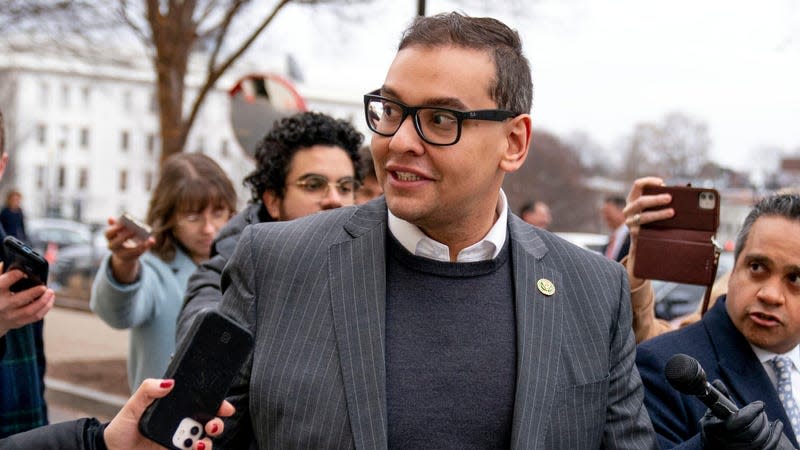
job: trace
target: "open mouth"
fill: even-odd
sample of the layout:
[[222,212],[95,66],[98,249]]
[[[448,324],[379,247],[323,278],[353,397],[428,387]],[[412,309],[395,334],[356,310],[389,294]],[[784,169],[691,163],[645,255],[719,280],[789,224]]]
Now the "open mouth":
[[409,182],[418,181],[422,180],[423,178],[415,174],[408,172],[404,172],[396,171],[392,173],[396,180]]
[[752,321],[760,326],[771,327],[779,326],[781,324],[779,320],[773,315],[760,312],[752,312],[748,315]]

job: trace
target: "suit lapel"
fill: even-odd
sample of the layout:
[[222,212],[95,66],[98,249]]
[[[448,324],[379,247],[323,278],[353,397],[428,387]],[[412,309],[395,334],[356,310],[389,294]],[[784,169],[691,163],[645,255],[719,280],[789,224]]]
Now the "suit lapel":
[[[757,400],[765,402],[767,415],[771,420],[780,419],[784,424],[784,432],[796,447],[797,441],[787,416],[774,388],[772,383],[758,358],[752,351],[749,343],[733,324],[728,315],[725,306],[725,301],[719,300],[715,305],[704,320],[709,337],[713,344],[719,361],[720,373],[726,386],[740,407]],[[743,352],[747,355],[741,356]]]
[[[561,329],[564,292],[561,273],[541,261],[547,249],[532,227],[526,225],[514,216],[509,215],[509,225],[513,262],[517,335],[517,377],[512,434],[512,448],[526,448],[533,442],[541,441],[538,437],[544,436],[549,422],[554,397],[557,390],[557,379],[562,338]],[[555,293],[550,296],[544,295],[537,287],[537,282],[542,279],[550,280],[555,287]]]
[[353,237],[329,248],[331,301],[338,352],[341,366],[348,411],[355,447],[361,449],[377,449],[386,448],[387,439],[384,342],[385,330],[385,251],[386,208],[383,199],[369,203],[358,209],[344,229]]

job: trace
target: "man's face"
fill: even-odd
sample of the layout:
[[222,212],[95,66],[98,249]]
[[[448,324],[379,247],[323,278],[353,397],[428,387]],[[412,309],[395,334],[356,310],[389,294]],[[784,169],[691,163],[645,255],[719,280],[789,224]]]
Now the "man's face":
[[523,220],[530,224],[543,229],[547,229],[552,221],[552,217],[549,208],[545,203],[537,202],[535,205],[533,210],[525,213]]
[[612,231],[619,227],[625,220],[624,215],[621,208],[617,206],[614,202],[605,201],[601,209],[601,214],[609,229]]
[[729,280],[726,306],[729,316],[736,327],[753,345],[778,354],[785,353],[800,343],[800,222],[774,216],[761,216],[753,225],[743,248],[736,261]]
[[[523,129],[527,126],[522,159],[509,164],[507,153],[515,151],[514,143],[519,139],[514,133],[521,117],[501,122],[467,120],[463,122],[460,140],[452,146],[437,146],[426,143],[417,134],[412,117],[406,118],[394,136],[386,137],[374,134],[371,145],[378,179],[383,189],[389,209],[397,216],[418,226],[433,239],[441,239],[443,233],[458,231],[468,234],[477,229],[487,230],[493,222],[496,203],[504,172],[516,170],[526,156],[530,122],[527,115],[522,119]],[[488,92],[495,75],[495,66],[491,53],[457,47],[428,47],[410,46],[398,52],[389,70],[380,94],[410,106],[433,105],[463,111],[499,108]]]
[[[286,184],[284,194],[282,198],[267,190],[263,195],[262,199],[270,214],[275,220],[290,220],[324,210],[353,205],[355,200],[354,192],[340,192],[334,184],[340,181],[354,178],[355,174],[353,162],[343,148],[336,146],[317,145],[297,151],[292,157],[286,179]],[[328,187],[316,192],[300,186],[297,182],[307,182],[318,179],[319,176],[331,183]]]

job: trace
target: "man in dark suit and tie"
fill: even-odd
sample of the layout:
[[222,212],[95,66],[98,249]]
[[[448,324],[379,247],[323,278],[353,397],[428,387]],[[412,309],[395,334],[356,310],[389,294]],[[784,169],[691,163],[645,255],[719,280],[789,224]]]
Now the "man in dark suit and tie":
[[[778,445],[781,427],[775,425],[778,420],[786,437],[796,447],[800,414],[793,399],[800,399],[800,294],[800,197],[796,195],[777,195],[765,199],[756,204],[747,217],[737,238],[735,250],[735,264],[730,276],[727,296],[721,296],[699,323],[644,341],[637,349],[637,362],[646,390],[645,401],[662,448],[723,448],[752,449],[785,448]],[[684,353],[696,358],[705,371],[709,381],[717,379],[722,381],[736,404],[743,409],[727,422],[709,421],[709,417],[703,418],[707,408],[697,399],[680,393],[668,384],[663,372],[666,363],[675,353]],[[709,438],[709,428],[732,427],[737,423],[741,436],[748,435],[751,442],[746,445],[729,441],[735,434],[734,429]]]
[[532,226],[511,213],[501,187],[505,174],[518,170],[527,159],[531,133],[532,76],[517,33],[495,19],[449,14],[417,18],[405,33],[382,87],[364,96],[366,118],[373,135],[371,146],[378,178],[386,195],[363,205],[308,216],[292,221],[247,226],[222,275],[223,300],[220,309],[253,329],[256,341],[252,359],[230,392],[238,414],[226,424],[228,444],[236,448],[426,448],[655,449],[655,436],[644,406],[641,382],[635,367],[630,304],[624,268]]

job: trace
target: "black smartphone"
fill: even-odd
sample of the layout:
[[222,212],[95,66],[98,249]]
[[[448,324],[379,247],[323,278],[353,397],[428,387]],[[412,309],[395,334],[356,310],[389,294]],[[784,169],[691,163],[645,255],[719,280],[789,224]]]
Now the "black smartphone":
[[196,441],[203,438],[205,424],[215,416],[232,383],[251,352],[253,343],[252,334],[236,322],[213,309],[206,309],[199,312],[186,338],[180,342],[164,376],[175,380],[175,388],[166,396],[156,400],[146,409],[139,422],[139,428],[143,435],[167,448],[184,450],[192,447]]
[[21,279],[8,288],[12,292],[20,292],[38,285],[43,285],[47,283],[49,264],[43,257],[33,250],[26,244],[20,240],[12,236],[7,236],[3,242],[6,258],[4,266],[4,272],[14,269],[18,269],[25,273],[27,277]]
[[126,228],[134,232],[135,232],[136,238],[141,241],[144,241],[148,239],[152,232],[152,228],[142,221],[135,218],[127,212],[125,212],[119,217],[118,221]]

